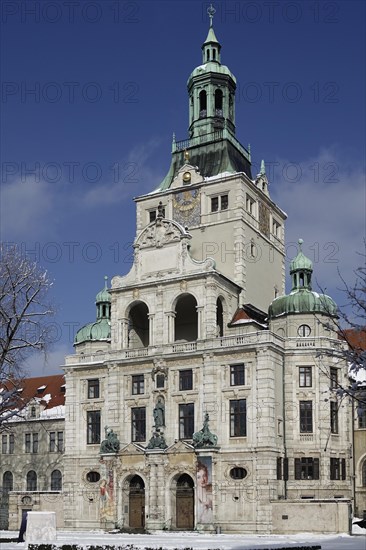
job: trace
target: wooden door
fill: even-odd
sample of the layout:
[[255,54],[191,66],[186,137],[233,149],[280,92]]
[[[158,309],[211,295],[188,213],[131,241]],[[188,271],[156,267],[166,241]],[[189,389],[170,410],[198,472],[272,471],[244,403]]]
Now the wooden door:
[[177,492],[176,505],[176,525],[178,529],[189,529],[189,530],[194,528],[194,498],[193,491],[186,492],[181,491]]
[[129,526],[132,528],[139,529],[144,528],[145,524],[145,496],[144,492],[136,493],[130,493],[129,504]]

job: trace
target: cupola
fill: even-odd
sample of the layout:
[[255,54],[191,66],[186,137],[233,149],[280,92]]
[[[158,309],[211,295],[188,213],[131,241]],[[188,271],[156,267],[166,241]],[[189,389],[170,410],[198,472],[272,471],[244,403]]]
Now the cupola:
[[312,291],[311,284],[311,279],[313,270],[311,260],[304,255],[302,251],[303,240],[299,238],[299,251],[297,255],[290,263],[290,273],[292,281],[292,289],[290,294],[275,298],[269,307],[269,320],[284,315],[302,313],[318,313],[327,315],[333,317],[337,317],[337,306],[331,297]]
[[97,318],[95,322],[87,324],[76,333],[74,345],[89,341],[110,341],[111,335],[111,325],[110,321],[111,313],[111,296],[107,287],[107,277],[105,277],[105,282],[104,287],[96,296],[96,300],[95,300],[97,311]]

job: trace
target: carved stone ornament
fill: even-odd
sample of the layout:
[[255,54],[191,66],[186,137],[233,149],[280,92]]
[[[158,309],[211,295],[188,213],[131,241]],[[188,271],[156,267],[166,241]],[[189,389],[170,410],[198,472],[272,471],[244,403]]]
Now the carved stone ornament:
[[105,435],[106,439],[101,442],[100,451],[101,454],[115,453],[119,452],[120,448],[120,443],[117,436],[112,429],[106,426],[105,429]]
[[209,429],[209,414],[206,412],[203,427],[200,431],[193,433],[193,447],[198,448],[213,447],[217,445],[217,441],[218,439],[216,435],[211,433]]
[[141,249],[151,247],[160,248],[169,243],[178,242],[184,237],[189,238],[191,237],[184,229],[175,222],[171,220],[164,219],[157,217],[157,219],[148,226],[137,239],[136,244]]

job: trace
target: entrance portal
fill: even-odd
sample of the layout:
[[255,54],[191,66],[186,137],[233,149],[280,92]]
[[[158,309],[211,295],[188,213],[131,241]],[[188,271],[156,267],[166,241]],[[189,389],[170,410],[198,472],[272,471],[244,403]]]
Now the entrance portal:
[[135,475],[130,481],[129,504],[129,527],[136,529],[143,529],[145,525],[145,487],[144,482],[140,476]]
[[194,529],[194,483],[191,477],[187,474],[183,474],[177,479],[176,498],[176,525],[177,529]]

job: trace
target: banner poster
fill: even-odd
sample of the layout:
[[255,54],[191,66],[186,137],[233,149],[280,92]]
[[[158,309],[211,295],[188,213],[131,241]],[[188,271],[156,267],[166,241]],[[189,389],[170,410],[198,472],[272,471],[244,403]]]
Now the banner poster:
[[206,457],[199,457],[196,466],[196,497],[197,519],[197,523],[207,524],[213,522],[212,495],[212,457]]
[[100,489],[100,521],[114,521],[115,519],[114,485],[113,470],[108,468],[108,465],[101,463],[101,478],[99,487]]

